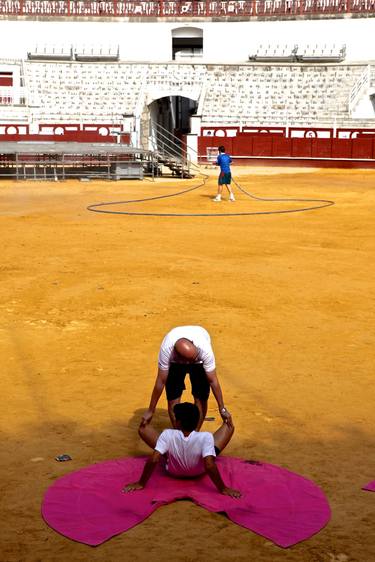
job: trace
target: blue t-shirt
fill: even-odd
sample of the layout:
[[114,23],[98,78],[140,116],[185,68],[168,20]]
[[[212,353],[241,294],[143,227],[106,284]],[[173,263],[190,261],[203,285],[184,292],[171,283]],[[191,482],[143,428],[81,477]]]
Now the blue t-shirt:
[[226,153],[222,153],[218,155],[216,162],[216,164],[220,166],[221,172],[226,173],[230,173],[230,164],[232,161],[231,157],[227,154]]

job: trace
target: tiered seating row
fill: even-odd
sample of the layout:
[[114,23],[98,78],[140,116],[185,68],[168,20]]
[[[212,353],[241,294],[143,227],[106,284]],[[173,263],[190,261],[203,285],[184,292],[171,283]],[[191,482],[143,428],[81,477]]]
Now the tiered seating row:
[[309,44],[304,45],[296,44],[266,44],[257,46],[249,55],[249,60],[258,61],[265,61],[270,62],[274,61],[297,62],[340,62],[344,60],[346,52],[346,45],[324,44],[317,44],[313,45]]
[[49,119],[53,114],[60,115],[60,119],[65,116],[68,120],[72,117],[93,118],[94,122],[104,116],[120,116],[125,112],[132,112],[137,102],[140,85],[142,81],[143,68],[137,65],[129,65],[82,63],[61,63],[31,62],[25,64],[25,76],[29,91],[29,103],[33,108],[33,112],[37,118]]
[[22,114],[28,109],[34,122],[84,122],[88,123],[121,122],[122,114],[135,114],[142,109],[143,104],[159,97],[179,95],[198,99],[203,125],[274,125],[281,124],[318,126],[335,122],[341,125],[350,126],[351,122],[348,105],[349,95],[367,65],[246,64],[240,65],[214,65],[182,63],[163,64],[97,63],[62,62],[40,62],[28,61],[23,63],[24,89],[27,103],[24,108],[7,106],[1,114],[3,119],[8,119],[8,112]]
[[209,75],[205,99],[203,106],[203,123],[212,124],[246,124],[251,123],[260,125],[286,123],[297,125],[298,123],[309,124],[332,123],[334,119],[339,120],[350,119],[348,108],[348,98],[353,85],[361,74],[365,66],[340,66],[260,65],[234,67],[229,73],[226,67],[216,67],[215,71]]

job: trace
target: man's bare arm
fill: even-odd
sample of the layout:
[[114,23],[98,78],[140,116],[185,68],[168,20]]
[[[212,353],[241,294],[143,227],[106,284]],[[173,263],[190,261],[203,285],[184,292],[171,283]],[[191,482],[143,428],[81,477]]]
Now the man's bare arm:
[[231,416],[228,410],[224,407],[224,403],[223,398],[221,387],[217,377],[216,370],[206,373],[207,378],[211,387],[212,391],[217,402],[219,411],[223,421],[231,420]]
[[241,498],[241,492],[237,490],[227,487],[224,483],[221,476],[216,464],[214,456],[208,456],[204,458],[205,470],[220,493],[230,496],[234,498]]
[[153,415],[157,404],[165,386],[166,381],[168,376],[168,371],[163,370],[159,368],[158,371],[157,376],[154,387],[152,393],[148,410],[143,414],[141,424],[143,426],[147,424],[151,421]]
[[158,451],[154,451],[147,461],[145,465],[141,476],[138,482],[131,483],[127,484],[123,489],[124,492],[129,492],[143,489],[147,483],[155,469],[155,468],[159,461],[161,457],[161,455]]

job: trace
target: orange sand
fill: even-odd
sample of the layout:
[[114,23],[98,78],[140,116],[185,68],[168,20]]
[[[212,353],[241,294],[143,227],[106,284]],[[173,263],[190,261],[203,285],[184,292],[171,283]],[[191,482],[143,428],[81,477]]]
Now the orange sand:
[[[162,218],[101,215],[85,211],[88,204],[172,192],[197,182],[172,180],[118,182],[0,183],[2,257],[0,293],[0,348],[3,368],[0,417],[2,436],[0,463],[2,514],[0,556],[1,562],[112,562],[123,561],[198,562],[211,561],[262,562],[370,562],[375,560],[374,530],[375,494],[361,491],[361,486],[375,477],[374,446],[373,348],[375,171],[268,170],[264,168],[237,175],[242,185],[257,194],[272,197],[321,197],[335,200],[336,206],[306,213],[236,218]],[[95,549],[71,541],[52,531],[39,516],[43,492],[59,476],[94,462],[147,452],[137,437],[137,425],[153,387],[159,343],[171,326],[191,323],[204,325],[212,336],[219,374],[227,406],[232,412],[237,430],[226,454],[272,462],[312,479],[325,490],[333,511],[331,523],[312,539],[286,550],[186,500],[160,509],[141,525]],[[214,177],[204,188],[180,197],[133,207],[135,211],[210,212],[219,210],[210,199],[216,190]],[[289,206],[285,203],[257,203],[239,194],[236,204],[220,203],[220,210],[267,210]],[[168,425],[164,395],[154,420],[161,429]],[[218,420],[215,404],[211,398],[208,414],[217,420],[205,423],[204,430],[214,429]],[[69,453],[74,461],[60,464],[53,459],[59,453]]]

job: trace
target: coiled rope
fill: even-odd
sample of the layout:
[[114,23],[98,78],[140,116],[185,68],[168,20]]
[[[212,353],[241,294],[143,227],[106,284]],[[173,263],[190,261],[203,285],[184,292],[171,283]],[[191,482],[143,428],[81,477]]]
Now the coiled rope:
[[135,216],[174,217],[229,217],[242,216],[265,215],[295,213],[315,210],[334,205],[334,201],[322,199],[292,198],[269,198],[259,197],[247,191],[242,187],[233,178],[233,182],[240,191],[248,197],[256,201],[271,202],[290,202],[315,203],[315,205],[304,206],[299,208],[278,210],[220,213],[222,212],[206,213],[187,213],[165,212],[119,211],[106,209],[104,207],[119,205],[137,204],[180,196],[198,189],[205,186],[209,175],[199,172],[203,179],[198,185],[176,192],[169,194],[149,197],[138,199],[133,199],[117,201],[105,202],[89,205],[86,210],[99,213]]

